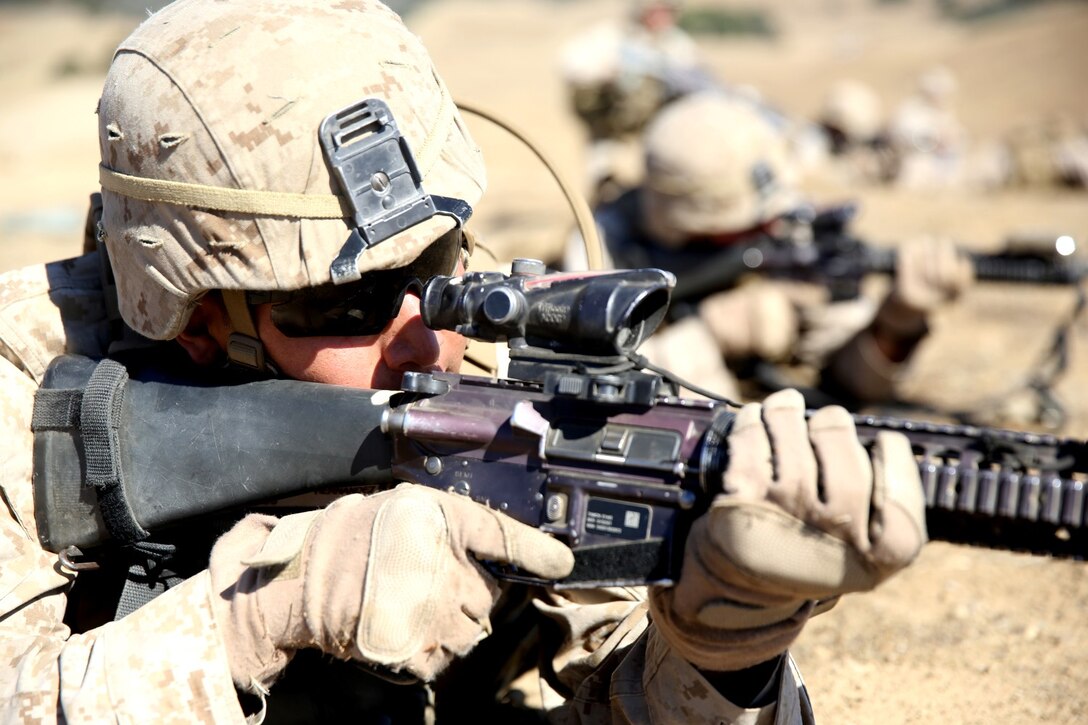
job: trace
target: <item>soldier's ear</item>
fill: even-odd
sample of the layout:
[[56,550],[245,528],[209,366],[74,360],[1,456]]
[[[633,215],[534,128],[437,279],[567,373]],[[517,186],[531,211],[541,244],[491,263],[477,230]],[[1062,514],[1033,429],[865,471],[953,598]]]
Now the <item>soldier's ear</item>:
[[175,339],[197,365],[211,365],[221,360],[226,348],[226,341],[229,335],[229,328],[225,308],[218,293],[213,292],[204,296],[193,311],[185,328]]

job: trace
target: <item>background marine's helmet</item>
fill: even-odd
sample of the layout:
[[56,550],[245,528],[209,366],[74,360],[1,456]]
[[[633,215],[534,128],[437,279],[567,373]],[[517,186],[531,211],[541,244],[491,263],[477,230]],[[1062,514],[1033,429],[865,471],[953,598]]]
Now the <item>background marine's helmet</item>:
[[[476,205],[486,185],[481,155],[423,46],[394,12],[372,0],[315,3],[308,0],[178,1],[147,19],[116,51],[98,108],[104,204],[102,230],[116,279],[121,315],[134,330],[153,339],[172,339],[183,329],[195,304],[207,290],[293,290],[331,283],[331,266],[356,223],[319,144],[319,126],[325,117],[367,97],[386,102],[414,157],[426,193]],[[358,255],[356,273],[405,266],[457,224],[454,218],[438,214],[402,230]]]
[[710,91],[692,94],[670,104],[650,124],[644,136],[645,178],[641,188],[641,203],[647,231],[666,246],[680,246],[689,238],[736,233],[753,228],[797,207],[799,200],[784,138],[746,101]]
[[883,129],[884,122],[880,98],[872,88],[858,81],[845,79],[837,82],[829,89],[823,101],[819,116],[820,123],[826,127],[842,134],[845,140],[854,144],[866,144],[877,138]]

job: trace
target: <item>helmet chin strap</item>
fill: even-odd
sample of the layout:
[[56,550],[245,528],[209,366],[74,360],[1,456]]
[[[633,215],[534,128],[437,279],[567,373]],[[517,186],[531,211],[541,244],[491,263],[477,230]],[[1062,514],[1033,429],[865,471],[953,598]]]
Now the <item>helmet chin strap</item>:
[[227,354],[230,362],[241,367],[263,373],[276,373],[266,358],[264,346],[259,337],[251,310],[246,300],[246,292],[239,290],[222,290],[221,294],[227,314],[231,330],[228,341]]

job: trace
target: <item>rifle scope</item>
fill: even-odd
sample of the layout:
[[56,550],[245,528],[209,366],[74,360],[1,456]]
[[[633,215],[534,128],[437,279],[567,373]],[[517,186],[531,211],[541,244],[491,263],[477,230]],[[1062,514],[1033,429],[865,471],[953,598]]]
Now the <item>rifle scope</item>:
[[529,345],[558,352],[585,355],[624,355],[634,350],[654,332],[665,316],[675,278],[671,273],[656,269],[625,270],[613,272],[544,273],[544,265],[540,261],[519,259],[514,262],[512,273],[508,275],[498,272],[472,272],[461,277],[437,276],[428,281],[421,296],[421,314],[424,324],[433,329],[453,330],[467,337],[493,342],[523,339]]

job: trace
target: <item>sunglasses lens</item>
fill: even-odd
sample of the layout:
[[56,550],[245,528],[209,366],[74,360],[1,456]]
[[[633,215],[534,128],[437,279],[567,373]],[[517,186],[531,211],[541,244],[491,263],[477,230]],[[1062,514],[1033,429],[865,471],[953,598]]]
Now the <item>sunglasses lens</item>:
[[396,295],[398,302],[403,299],[403,293],[397,295],[395,291],[373,288],[368,289],[342,290],[322,287],[311,290],[305,296],[297,295],[287,301],[271,305],[271,320],[280,332],[289,337],[362,335],[377,334],[396,311],[391,309],[390,298]]
[[271,304],[271,321],[281,333],[289,337],[337,336],[365,336],[377,334],[398,314],[405,295],[410,290],[420,295],[423,283],[435,276],[455,273],[461,247],[460,230],[454,230],[427,248],[416,261],[404,267],[368,273],[356,282],[343,285],[324,285],[291,293],[286,299]]

